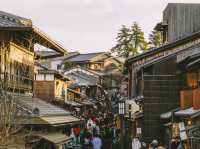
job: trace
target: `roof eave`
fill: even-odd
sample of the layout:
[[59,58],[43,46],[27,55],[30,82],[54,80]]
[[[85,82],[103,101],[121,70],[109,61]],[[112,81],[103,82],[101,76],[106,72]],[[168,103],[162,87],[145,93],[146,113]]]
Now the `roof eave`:
[[32,29],[32,27],[30,26],[26,27],[0,27],[0,31],[31,31]]
[[36,43],[38,43],[44,46],[56,51],[57,52],[61,53],[63,55],[67,54],[67,50],[62,46],[58,43],[52,39],[47,35],[39,29],[37,27],[33,27],[33,32],[35,36]]
[[169,43],[167,44],[162,46],[150,51],[144,53],[133,57],[128,58],[125,63],[127,64],[141,59],[145,57],[149,56],[153,54],[155,54],[159,52],[163,51],[167,49],[175,47],[181,44],[183,44],[183,43],[196,38],[200,36],[200,32],[197,32],[191,35],[176,41],[172,42],[173,43]]

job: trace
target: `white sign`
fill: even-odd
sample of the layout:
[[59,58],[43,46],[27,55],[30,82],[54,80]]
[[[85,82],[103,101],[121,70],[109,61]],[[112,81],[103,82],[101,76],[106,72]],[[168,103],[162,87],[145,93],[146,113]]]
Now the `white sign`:
[[187,140],[187,136],[186,131],[182,131],[181,133],[180,131],[180,138],[183,142],[183,140]]
[[136,134],[142,134],[142,132],[141,128],[136,128]]
[[185,126],[184,122],[180,122],[179,125],[180,132],[181,131],[185,131]]

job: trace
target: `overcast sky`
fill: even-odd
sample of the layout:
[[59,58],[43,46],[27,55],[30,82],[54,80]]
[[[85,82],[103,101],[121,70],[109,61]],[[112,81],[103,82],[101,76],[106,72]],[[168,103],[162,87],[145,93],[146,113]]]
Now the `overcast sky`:
[[105,50],[109,49],[115,45],[115,41],[116,35],[122,24],[129,25],[136,20],[139,23],[145,33],[145,37],[150,32],[157,22],[161,21],[163,9],[166,7],[167,3],[174,2],[181,2],[200,3],[200,0],[1,0],[0,9],[20,16],[32,19],[34,24],[60,43],[67,49],[71,51],[89,52],[93,52]]

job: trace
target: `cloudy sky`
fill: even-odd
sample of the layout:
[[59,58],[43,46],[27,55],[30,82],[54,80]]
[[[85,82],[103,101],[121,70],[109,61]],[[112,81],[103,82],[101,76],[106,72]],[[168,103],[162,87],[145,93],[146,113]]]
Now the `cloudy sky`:
[[71,51],[90,52],[94,52],[98,51],[107,50],[115,45],[115,41],[116,35],[122,24],[129,25],[134,21],[137,21],[140,25],[145,33],[145,36],[148,36],[148,34],[152,29],[156,23],[160,21],[162,17],[162,10],[166,7],[167,3],[174,2],[179,2],[184,3],[188,2],[193,3],[200,3],[200,0],[1,0],[0,10],[9,12],[21,16],[32,19],[33,23],[53,38],[62,44],[63,46]]

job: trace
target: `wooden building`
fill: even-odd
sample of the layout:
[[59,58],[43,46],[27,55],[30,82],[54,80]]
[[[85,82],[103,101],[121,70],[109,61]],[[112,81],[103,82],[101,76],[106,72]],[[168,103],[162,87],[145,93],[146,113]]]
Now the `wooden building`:
[[74,80],[74,82],[71,86],[70,88],[73,88],[80,91],[83,94],[87,95],[88,98],[94,99],[102,96],[102,92],[103,92],[101,84],[103,79],[102,78],[102,77],[93,71],[91,71],[88,69],[79,67],[75,67],[75,68],[70,69],[64,72],[65,76],[66,76]]
[[68,58],[63,61],[63,65],[71,65],[74,67],[78,66],[84,68],[88,69],[93,72],[96,73],[104,78],[102,85],[105,89],[108,89],[119,88],[119,80],[122,80],[123,77],[122,72],[123,63],[117,58],[112,56],[110,53],[106,52],[101,52],[97,53],[94,53],[78,54],[69,58]]
[[33,93],[33,83],[34,75],[33,77],[34,67],[34,44],[38,43],[39,44],[47,47],[57,51],[62,54],[66,53],[65,49],[52,39],[48,38],[46,34],[45,34],[35,27],[33,27],[31,20],[3,12],[0,12],[0,61],[1,65],[0,67],[1,79],[7,78],[4,80],[8,82],[5,83],[8,84],[8,90],[12,91],[14,90],[19,93]]
[[196,3],[189,3],[191,4],[185,3],[169,3],[163,12],[163,18],[162,22],[157,25],[156,28],[156,29],[161,31],[163,32],[164,42],[172,42],[183,38],[196,32],[200,30],[200,4]]
[[63,100],[64,102],[67,91],[67,88],[69,84],[68,81],[70,81],[69,78],[65,77],[57,71],[55,70],[51,70],[45,69],[47,70],[42,69],[44,70],[38,70],[38,71],[35,75],[34,88],[34,92],[36,97],[40,98],[49,102],[53,102],[54,101],[57,99]]
[[[164,45],[160,47],[128,59],[127,64],[129,75],[129,87],[128,92],[129,98],[137,101],[141,105],[143,112],[143,121],[142,136],[145,141],[149,144],[153,139],[157,139],[161,142],[164,142],[164,138],[165,130],[160,119],[160,114],[167,112],[171,110],[175,109],[180,106],[180,91],[187,87],[187,83],[192,84],[189,86],[197,86],[197,81],[194,81],[197,76],[194,72],[186,71],[186,68],[195,63],[196,63],[199,51],[200,39],[200,33],[198,32],[194,33],[190,32],[184,36],[177,40]],[[193,9],[188,6],[180,4],[180,9],[173,9],[172,14],[169,14],[169,20],[173,14],[184,7],[184,9]],[[176,22],[173,25],[177,25],[176,28],[181,27],[188,24],[186,23],[178,26]],[[178,4],[170,4],[166,9],[172,10],[168,8]],[[187,19],[188,19],[191,14],[187,14]],[[170,35],[172,31],[168,29]],[[174,21],[177,22],[180,21],[175,19]],[[197,72],[198,68],[195,68],[196,73]],[[198,64],[195,66],[198,67]],[[170,38],[172,37],[166,36]]]
[[119,60],[115,58],[110,54],[106,52],[100,52],[98,53],[94,53],[78,54],[76,55],[68,58],[63,61],[63,64],[69,62],[74,63],[77,67],[77,65],[83,67],[93,70],[98,71],[102,71],[107,65],[111,64],[111,63],[116,65],[117,67],[121,67],[122,65],[122,64]]
[[[48,36],[33,25],[30,19],[23,18],[15,15],[0,11],[0,77],[0,84],[1,88],[0,93],[0,101],[1,103],[6,95],[12,96],[13,102],[17,107],[16,113],[11,114],[18,116],[14,118],[14,124],[19,125],[21,129],[15,132],[15,134],[10,136],[10,137],[6,145],[10,148],[21,149],[33,148],[30,145],[26,146],[28,142],[32,143],[36,141],[41,141],[41,139],[45,139],[46,132],[52,129],[52,133],[56,132],[53,130],[60,130],[55,133],[59,133],[60,136],[63,136],[63,126],[71,125],[75,122],[80,122],[80,120],[74,117],[68,112],[62,109],[52,105],[33,97],[34,93],[34,62],[36,57],[35,52],[34,45],[38,44],[45,47],[55,51],[62,55],[66,54],[68,52],[63,47],[53,40]],[[32,138],[31,133],[33,131],[38,134],[38,130],[41,135],[38,139],[40,140]],[[64,142],[68,139],[66,138],[62,138],[56,143]],[[30,138],[26,141],[25,137],[29,134]],[[58,147],[53,143],[54,148],[60,148],[60,143]],[[62,127],[56,128],[54,127],[62,125]],[[52,144],[49,140],[45,142],[51,144]]]

